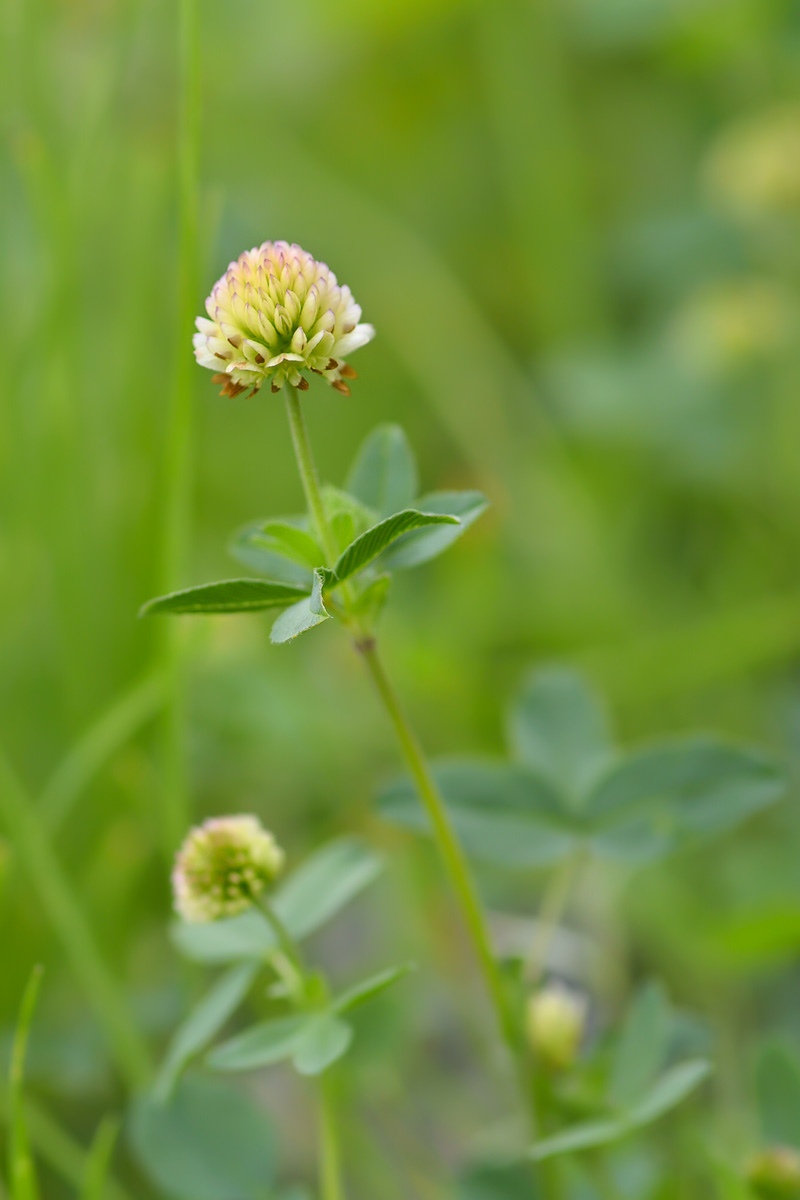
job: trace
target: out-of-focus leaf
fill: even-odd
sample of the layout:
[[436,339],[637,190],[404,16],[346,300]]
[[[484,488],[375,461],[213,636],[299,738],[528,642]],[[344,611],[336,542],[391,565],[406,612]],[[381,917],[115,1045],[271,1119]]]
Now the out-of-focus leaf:
[[406,509],[392,515],[367,530],[348,546],[338,559],[332,571],[327,573],[329,586],[334,586],[342,582],[368,565],[396,540],[408,531],[428,526],[445,525],[458,525],[458,518],[447,514],[428,513],[412,509]]
[[254,521],[236,531],[229,542],[228,549],[233,558],[245,566],[273,580],[302,586],[308,590],[311,586],[312,577],[310,568],[301,565],[270,548],[264,543],[261,532],[264,521]]
[[707,1078],[710,1073],[710,1064],[704,1059],[694,1059],[674,1065],[670,1068],[653,1084],[649,1090],[630,1111],[628,1119],[633,1127],[639,1127],[653,1122],[679,1104]]
[[207,1057],[207,1065],[216,1071],[240,1071],[251,1070],[289,1059],[293,1055],[308,1027],[310,1019],[306,1013],[259,1023],[214,1048]]
[[266,919],[260,911],[254,908],[232,917],[205,923],[175,922],[171,928],[172,938],[178,950],[187,958],[209,964],[219,964],[254,958],[263,959],[275,948],[276,938]]
[[391,967],[355,984],[338,995],[332,1003],[332,1010],[339,1014],[350,1011],[376,998],[396,982],[404,977],[414,969],[414,964],[408,963]]
[[252,535],[252,544],[263,545],[267,549],[283,556],[306,568],[313,569],[324,564],[324,556],[314,537],[308,532],[302,519],[288,520],[268,520]]
[[641,1094],[657,1074],[666,1057],[671,1027],[670,1009],[664,988],[659,982],[653,981],[641,988],[634,999],[615,1048],[609,1084],[609,1096],[614,1104],[624,1106]]
[[233,579],[206,584],[174,592],[149,601],[140,609],[140,616],[164,614],[216,614],[253,612],[290,605],[307,592],[303,587],[275,581],[244,579]]
[[374,625],[380,615],[388,597],[391,586],[391,577],[388,573],[375,578],[364,590],[351,607],[352,613],[361,617],[365,620],[368,626]]
[[800,1057],[797,1052],[789,1043],[773,1038],[762,1047],[757,1061],[755,1078],[760,1126],[764,1144],[785,1145],[800,1149]]
[[297,868],[273,896],[273,907],[294,938],[304,938],[327,922],[377,877],[383,866],[383,858],[357,838],[342,838],[324,846]]
[[457,519],[458,523],[434,528],[413,530],[402,535],[381,556],[380,566],[392,569],[410,568],[421,564],[437,556],[448,548],[481,516],[488,506],[488,501],[482,493],[475,491],[443,491],[428,494],[419,499],[416,503],[418,509],[427,513],[447,515]]
[[[570,853],[579,841],[580,830],[563,808],[561,800],[549,783],[520,765],[463,761],[436,765],[434,772],[456,831],[467,852],[476,858],[513,866],[533,865],[558,861]],[[378,803],[382,815],[393,822],[418,831],[430,833],[430,825],[411,781],[402,778],[389,786],[379,796]]]
[[[298,867],[275,892],[272,898],[273,907],[294,938],[301,941],[333,917],[377,876],[383,865],[382,857],[357,838],[342,838],[325,845]],[[276,943],[275,935],[266,919],[258,909],[252,908],[233,917],[206,923],[176,923],[172,929],[173,939],[178,949],[188,958],[205,963],[222,963],[254,958],[262,960],[274,950]]]
[[574,803],[579,803],[598,771],[612,756],[613,747],[606,717],[597,698],[580,674],[562,667],[535,671],[529,678],[512,708],[510,718],[510,738],[513,749],[520,759],[567,794]]
[[689,1060],[667,1070],[638,1101],[610,1117],[580,1123],[554,1136],[535,1143],[528,1154],[536,1161],[562,1154],[572,1153],[609,1144],[619,1140],[635,1130],[656,1120],[681,1102],[708,1076],[711,1066],[704,1060]]
[[160,1191],[177,1200],[258,1200],[273,1183],[276,1163],[275,1140],[267,1113],[252,1102],[243,1092],[224,1081],[199,1075],[187,1075],[181,1081],[169,1102],[163,1104],[150,1096],[141,1097],[133,1104],[129,1124],[130,1140],[142,1169]]
[[163,1100],[167,1098],[178,1076],[190,1059],[204,1048],[229,1018],[243,1000],[251,986],[260,966],[259,962],[249,961],[235,965],[221,977],[190,1013],[175,1033],[164,1061],[155,1090],[156,1096]]
[[540,1193],[532,1177],[530,1165],[524,1162],[510,1163],[488,1163],[470,1168],[458,1181],[456,1192],[457,1200],[540,1200]]
[[316,1015],[308,1021],[295,1048],[293,1055],[293,1063],[299,1074],[310,1076],[320,1074],[345,1054],[352,1041],[354,1031],[350,1024],[329,1011]]
[[346,490],[362,503],[382,516],[388,516],[410,506],[417,490],[417,476],[414,455],[402,427],[394,424],[385,424],[374,428],[361,445],[346,480]]
[[588,814],[599,832],[645,813],[656,814],[668,825],[673,822],[676,837],[701,837],[724,831],[778,799],[785,789],[785,779],[775,763],[762,753],[709,738],[692,738],[643,750],[629,755],[608,770],[597,782],[588,800]]

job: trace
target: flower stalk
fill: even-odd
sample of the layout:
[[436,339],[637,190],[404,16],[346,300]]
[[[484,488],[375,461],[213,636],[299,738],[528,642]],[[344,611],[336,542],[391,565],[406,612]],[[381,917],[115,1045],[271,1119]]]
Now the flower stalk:
[[[535,1102],[526,1078],[525,1064],[514,1017],[507,1000],[499,967],[492,948],[488,923],[469,863],[452,826],[444,801],[424,752],[380,657],[374,635],[360,627],[350,612],[351,598],[344,586],[342,620],[353,637],[355,646],[362,656],[378,696],[389,719],[422,803],[431,823],[436,844],[447,876],[457,901],[474,950],[502,1038],[508,1048],[518,1074],[521,1088],[530,1108],[532,1125],[536,1126]],[[330,564],[337,558],[337,549],[325,511],[315,462],[299,397],[292,385],[287,386],[287,409],[298,468],[304,492],[319,541]]]

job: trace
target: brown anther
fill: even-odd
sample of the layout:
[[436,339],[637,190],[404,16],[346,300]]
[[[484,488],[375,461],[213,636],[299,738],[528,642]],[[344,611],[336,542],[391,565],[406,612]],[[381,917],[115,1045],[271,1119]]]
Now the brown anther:
[[213,355],[222,361],[227,361],[227,356],[216,351]]
[[348,364],[344,363],[340,367],[340,373],[343,378],[354,379],[358,378],[358,372]]
[[272,382],[271,385],[271,390],[273,394],[277,393],[280,389],[279,386]]
[[337,369],[339,365],[337,359],[331,358],[328,362],[326,370],[333,370]]
[[309,382],[305,377],[301,377],[298,382],[296,386],[301,391],[307,391],[309,388]]
[[231,346],[238,349],[241,344],[243,339],[242,336],[237,334],[231,337],[228,337],[227,340]]
[[212,377],[212,382],[222,384],[221,391],[221,395],[230,398],[234,398],[246,390],[246,385],[238,384],[228,375],[224,373],[216,374]]
[[350,396],[351,392],[347,384],[340,380],[331,381],[331,386],[343,395]]
[[255,362],[260,365],[264,364],[266,360],[264,357],[259,354],[255,354]]

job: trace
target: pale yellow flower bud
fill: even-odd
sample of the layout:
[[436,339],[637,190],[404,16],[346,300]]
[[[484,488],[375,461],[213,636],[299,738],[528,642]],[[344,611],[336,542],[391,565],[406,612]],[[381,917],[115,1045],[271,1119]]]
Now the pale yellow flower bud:
[[749,215],[800,209],[800,105],[782,105],[762,112],[736,123],[724,132],[710,154],[706,169],[707,182],[712,196],[728,209]]
[[563,1070],[571,1066],[577,1056],[586,1026],[587,1006],[585,999],[563,985],[552,983],[535,992],[529,999],[527,1014],[527,1033],[534,1052],[545,1064],[555,1069]]
[[172,877],[175,908],[184,920],[191,922],[206,922],[233,915],[249,907],[266,886],[273,881],[283,866],[284,854],[271,833],[265,830],[254,815],[238,815],[210,819],[190,831],[177,855]]
[[756,1195],[763,1200],[798,1200],[800,1196],[800,1153],[793,1148],[782,1146],[774,1146],[759,1152],[753,1156],[747,1167],[747,1179]]
[[217,372],[213,380],[222,384],[222,395],[235,396],[248,388],[257,391],[267,379],[275,393],[287,382],[303,391],[309,386],[305,372],[317,373],[342,394],[350,395],[346,380],[357,376],[344,359],[375,336],[373,326],[360,323],[361,311],[347,286],[339,285],[333,271],[296,245],[280,241],[265,243],[241,254],[214,286],[206,304],[208,318],[198,318],[193,342],[198,363]]

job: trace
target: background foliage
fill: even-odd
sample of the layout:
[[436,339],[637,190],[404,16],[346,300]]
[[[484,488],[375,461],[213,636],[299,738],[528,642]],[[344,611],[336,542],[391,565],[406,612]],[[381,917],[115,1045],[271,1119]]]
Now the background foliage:
[[[349,401],[315,387],[306,406],[325,479],[340,482],[362,436],[380,420],[402,420],[420,457],[422,488],[482,488],[493,508],[446,557],[398,579],[385,624],[386,649],[432,754],[502,753],[506,703],[531,664],[554,659],[582,666],[607,698],[623,742],[698,728],[744,736],[796,766],[799,724],[798,268],[800,15],[775,0],[400,0],[211,5],[199,2],[199,176],[195,309],[232,256],[270,236],[294,239],[333,265],[379,330]],[[191,369],[191,532],[182,561],[164,562],[170,407],[189,348],[180,331],[180,252],[178,30],[175,6],[143,0],[9,0],[4,9],[2,204],[4,379],[0,434],[0,695],[3,751],[0,1015],[9,1041],[20,997],[35,960],[47,968],[29,1054],[29,1087],[44,1114],[35,1135],[50,1157],[70,1157],[49,1119],[86,1145],[101,1115],[121,1109],[122,1083],[108,1049],[107,969],[155,1056],[204,978],[181,965],[169,944],[159,623],[135,621],[139,604],[162,589],[237,573],[223,551],[231,527],[302,506],[284,417],[269,396],[220,401],[205,372]],[[481,995],[429,850],[376,820],[371,799],[396,768],[395,753],[352,652],[330,627],[288,648],[268,645],[268,619],[211,618],[190,628],[185,747],[191,815],[256,810],[296,860],[326,837],[355,830],[393,853],[369,904],[355,905],[323,934],[317,951],[336,980],[410,956],[422,970],[361,1017],[362,1034],[344,1082],[354,1195],[438,1196],[448,1169],[493,1144],[499,1094],[476,1070]],[[796,998],[800,921],[796,787],[787,799],[714,847],[691,847],[645,872],[614,865],[591,868],[572,903],[553,964],[592,992],[598,1030],[622,1011],[639,983],[657,975],[717,1066],[703,1105],[676,1127],[668,1162],[685,1195],[708,1195],[698,1143],[725,1157],[759,1141],[753,1066],[766,1042],[799,1036]],[[280,1121],[284,1178],[309,1179],[306,1093],[280,1072],[253,1084]],[[502,945],[524,942],[541,893],[541,872],[482,873]],[[649,1161],[622,1155],[624,1194],[647,1197]],[[138,1041],[128,1047],[129,1081],[148,1070]],[[123,1148],[118,1173],[148,1194]],[[75,929],[90,930],[102,970],[87,951]],[[46,1195],[63,1194],[54,1171]]]

